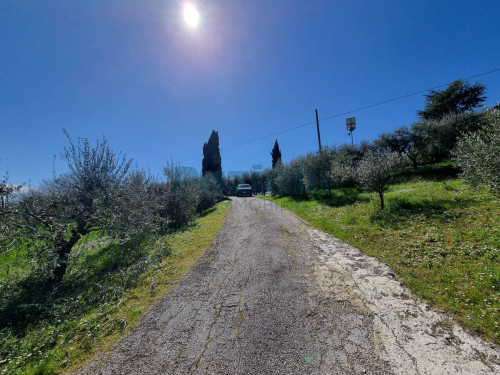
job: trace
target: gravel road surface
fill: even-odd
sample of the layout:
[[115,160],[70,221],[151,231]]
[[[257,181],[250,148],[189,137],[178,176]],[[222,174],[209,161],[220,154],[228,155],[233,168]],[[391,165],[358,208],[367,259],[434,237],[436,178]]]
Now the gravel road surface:
[[500,351],[498,347],[467,333],[444,314],[437,312],[415,297],[396,279],[388,266],[325,233],[313,229],[294,215],[270,202],[253,198],[234,198],[225,223],[215,240],[200,260],[178,285],[148,312],[139,323],[108,352],[101,355],[79,374],[318,374],[500,374]]

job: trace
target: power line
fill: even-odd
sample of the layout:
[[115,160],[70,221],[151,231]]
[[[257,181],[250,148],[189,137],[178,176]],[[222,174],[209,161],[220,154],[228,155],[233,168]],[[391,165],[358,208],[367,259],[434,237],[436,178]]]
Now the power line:
[[[324,121],[339,117],[356,112],[392,102],[420,94],[446,86],[449,86],[452,82],[441,84],[433,87],[403,95],[397,97],[372,104],[329,116],[320,119],[319,121]],[[252,143],[271,137],[305,127],[316,123],[316,121],[312,121],[298,125],[276,132],[252,139],[230,146],[221,149],[221,151],[225,151],[251,143]],[[500,71],[500,67],[492,70],[463,78],[465,80],[467,80],[494,73]],[[180,161],[181,163],[202,158],[202,155],[199,155]]]
[[[362,107],[334,115],[326,117],[319,120],[321,121],[330,119],[348,114],[359,111],[377,106],[409,97],[424,93],[428,91],[434,90],[445,86],[449,86],[452,82],[447,83],[436,86],[423,90],[418,91],[400,96],[395,98],[383,101],[373,104]],[[498,68],[493,70],[464,78],[464,80],[467,80],[500,71],[500,68]]]

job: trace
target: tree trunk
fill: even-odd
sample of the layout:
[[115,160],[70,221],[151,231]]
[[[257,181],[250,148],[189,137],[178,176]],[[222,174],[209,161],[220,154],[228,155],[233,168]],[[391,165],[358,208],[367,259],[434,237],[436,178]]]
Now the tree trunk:
[[317,170],[315,171],[316,177],[316,190],[319,190],[320,188],[320,170],[317,166],[315,169]]
[[303,169],[302,174],[303,174],[302,189],[302,193],[305,197],[307,193],[307,185],[306,187],[307,181],[307,170],[305,166],[306,165],[303,165]]
[[381,204],[381,209],[383,210],[385,206],[384,203],[384,199],[383,192],[381,191],[379,191],[379,195]]
[[68,264],[69,256],[72,249],[82,236],[89,232],[81,227],[81,230],[73,230],[71,238],[67,240],[62,239],[63,235],[61,234],[59,239],[56,241],[55,245],[57,249],[58,258],[57,261],[56,266],[53,271],[53,281],[58,284],[61,283],[66,272]]
[[68,263],[69,254],[71,250],[71,249],[68,250],[66,246],[62,246],[64,247],[58,251],[58,257],[56,266],[54,270],[53,271],[53,278],[56,283],[61,283],[66,272]]
[[332,199],[331,188],[331,177],[329,171],[328,174],[328,198],[331,199]]
[[417,158],[416,157],[412,157],[408,156],[408,157],[412,163],[414,168],[416,169],[418,166]]

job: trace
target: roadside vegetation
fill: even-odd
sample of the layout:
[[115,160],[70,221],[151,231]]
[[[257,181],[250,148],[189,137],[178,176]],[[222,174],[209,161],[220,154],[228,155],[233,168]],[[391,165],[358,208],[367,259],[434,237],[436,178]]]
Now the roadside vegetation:
[[[390,185],[386,193],[386,206],[383,211],[377,202],[377,193],[370,193],[358,188],[341,188],[332,190],[332,198],[324,191],[313,192],[306,197],[285,197],[275,196],[266,198],[291,211],[309,222],[314,226],[356,247],[390,265],[404,283],[418,295],[437,307],[450,313],[460,323],[469,327],[487,339],[500,343],[500,200],[485,189],[474,190],[457,178],[434,179],[435,173],[426,178],[425,167],[421,167],[404,182]],[[449,166],[445,164],[434,167],[430,172],[436,172]]]
[[107,347],[137,322],[143,312],[185,274],[201,255],[222,225],[228,205],[224,205],[220,177],[208,170],[201,176],[190,176],[173,164],[165,166],[163,176],[153,176],[140,169],[132,167],[132,160],[113,151],[105,138],[93,145],[86,139],[73,140],[67,133],[68,144],[60,155],[66,166],[66,172],[53,177],[35,188],[10,185],[7,175],[0,183],[0,374],[52,374],[79,366],[94,353]]
[[294,212],[315,226],[388,263],[414,292],[439,308],[448,311],[458,321],[490,340],[500,343],[500,183],[500,112],[498,108],[489,109],[479,106],[485,99],[485,87],[479,83],[473,84],[458,80],[442,91],[434,91],[426,95],[425,109],[417,111],[419,119],[413,125],[396,128],[392,133],[384,133],[371,142],[327,148],[292,160],[287,163],[273,161],[273,168],[239,177],[233,184],[241,182],[253,183],[253,191],[262,191],[265,197]]
[[[39,291],[36,285],[26,286],[20,291],[19,282],[7,281],[4,267],[2,277],[2,297],[18,292],[24,293],[25,302],[17,306],[25,314],[23,322],[2,329],[0,336],[1,373],[16,374],[50,374],[80,367],[96,353],[105,350],[136,323],[149,306],[171,289],[191,268],[211,242],[222,225],[229,206],[226,202],[221,202],[184,228],[157,239],[124,245],[119,244],[99,235],[87,236],[72,256],[72,263],[64,280],[57,290]],[[16,261],[11,260],[10,265],[17,265]],[[18,273],[17,280],[23,279]],[[25,268],[20,263],[18,269]]]
[[277,139],[271,152],[272,168],[229,179],[223,177],[218,133],[214,130],[203,147],[202,176],[196,176],[173,163],[165,167],[161,176],[154,176],[135,166],[132,160],[112,150],[105,138],[93,145],[85,138],[74,141],[67,133],[68,143],[59,157],[66,163],[66,170],[36,187],[14,186],[6,176],[0,180],[0,374],[52,374],[78,368],[94,353],[107,347],[137,322],[143,312],[189,270],[215,236],[229,206],[223,202],[223,194],[232,194],[240,183],[251,183],[254,192],[271,193],[271,198],[315,225],[391,265],[405,283],[418,294],[487,338],[500,344],[500,261],[499,142],[500,110],[483,108],[485,86],[458,80],[445,90],[430,93],[416,123],[381,135],[372,142],[326,148],[284,163],[281,159],[281,150]]

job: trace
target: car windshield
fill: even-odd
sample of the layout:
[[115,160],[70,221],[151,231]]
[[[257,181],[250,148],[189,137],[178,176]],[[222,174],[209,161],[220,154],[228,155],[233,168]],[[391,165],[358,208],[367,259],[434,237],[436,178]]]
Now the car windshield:
[[239,183],[238,188],[250,188],[250,185],[248,184],[240,184]]

